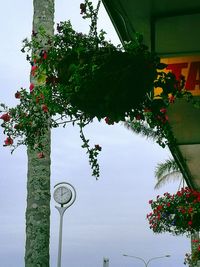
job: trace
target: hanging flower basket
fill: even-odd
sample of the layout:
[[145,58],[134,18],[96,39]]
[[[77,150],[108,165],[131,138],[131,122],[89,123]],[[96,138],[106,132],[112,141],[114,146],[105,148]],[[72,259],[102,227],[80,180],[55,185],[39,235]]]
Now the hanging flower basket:
[[[144,101],[146,93],[151,91],[153,87],[153,83],[156,75],[156,68],[149,59],[145,58],[145,55],[135,55],[127,52],[117,51],[109,51],[101,51],[96,58],[96,53],[89,59],[87,64],[83,63],[76,67],[70,78],[72,78],[65,81],[65,75],[63,75],[60,82],[71,88],[70,103],[75,107],[90,116],[91,118],[96,117],[100,119],[108,117],[113,121],[117,121],[124,120],[128,113],[139,106]],[[64,65],[62,69],[66,69]]]
[[156,200],[150,200],[149,203],[151,204],[152,212],[147,215],[148,220],[151,228],[155,233],[160,233],[167,232],[171,233],[175,235],[186,234],[190,235],[192,233],[200,230],[200,192],[187,188],[183,188],[175,194],[172,195],[168,193],[165,193],[164,196],[158,196]]
[[[160,59],[146,47],[140,34],[136,34],[135,39],[122,45],[115,46],[105,39],[105,34],[103,30],[97,32],[97,24],[99,1],[95,10],[90,1],[86,0],[81,6],[81,12],[84,18],[89,18],[91,22],[89,34],[83,34],[75,31],[69,21],[63,22],[57,25],[57,32],[54,36],[50,36],[41,29],[37,32],[33,32],[31,41],[25,39],[22,52],[26,52],[27,59],[31,64],[31,82],[29,90],[22,88],[16,92],[15,97],[19,100],[19,104],[14,108],[8,108],[4,104],[0,104],[0,111],[4,132],[7,136],[4,145],[10,146],[14,149],[23,143],[39,152],[39,157],[43,156],[43,136],[48,129],[71,123],[80,127],[80,136],[83,142],[82,147],[86,149],[94,176],[99,177],[99,168],[97,157],[101,147],[97,144],[90,148],[89,140],[84,137],[83,128],[95,118],[99,120],[104,119],[106,123],[111,124],[129,119],[138,123],[146,121],[150,127],[155,129],[158,137],[158,143],[164,146],[167,139],[171,138],[170,128],[167,119],[166,108],[171,101],[169,97],[170,92],[174,98],[183,93],[177,89],[177,82],[174,75],[170,73],[166,74],[162,70],[167,66],[160,63]],[[154,87],[163,88],[162,99],[154,99]]]
[[87,117],[92,118],[96,117],[100,119],[107,117],[114,122],[123,121],[131,113],[133,109],[138,108],[143,102],[147,93],[152,92],[157,74],[157,68],[159,61],[157,57],[153,57],[146,47],[142,43],[141,36],[133,42],[128,43],[123,46],[116,47],[109,42],[105,41],[103,32],[98,36],[86,35],[75,32],[72,28],[70,22],[64,22],[57,25],[58,33],[52,38],[48,37],[50,46],[49,45],[47,56],[44,57],[40,50],[40,41],[37,35],[34,41],[35,50],[39,49],[38,54],[43,56],[35,57],[35,61],[34,65],[37,69],[35,73],[36,77],[40,77],[41,74],[45,73],[47,82],[53,89],[56,96],[51,100],[59,103],[59,98],[65,99],[74,109],[84,113]]

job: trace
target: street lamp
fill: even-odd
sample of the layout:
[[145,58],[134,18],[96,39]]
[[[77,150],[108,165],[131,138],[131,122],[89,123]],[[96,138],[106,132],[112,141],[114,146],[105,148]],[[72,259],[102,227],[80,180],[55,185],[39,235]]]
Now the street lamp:
[[145,267],[147,267],[152,260],[160,259],[161,258],[170,257],[170,255],[167,255],[156,257],[151,258],[147,261],[146,262],[143,258],[135,256],[124,254],[123,255],[123,256],[135,258],[140,260],[144,263]]
[[54,187],[54,192],[53,196],[55,201],[62,206],[59,206],[61,207],[55,206],[55,207],[58,211],[60,215],[60,219],[59,236],[58,252],[58,256],[57,267],[61,267],[61,261],[62,243],[62,235],[63,221],[63,217],[64,213],[74,202],[76,198],[76,192],[74,187],[70,184],[65,182],[63,182],[56,184]]

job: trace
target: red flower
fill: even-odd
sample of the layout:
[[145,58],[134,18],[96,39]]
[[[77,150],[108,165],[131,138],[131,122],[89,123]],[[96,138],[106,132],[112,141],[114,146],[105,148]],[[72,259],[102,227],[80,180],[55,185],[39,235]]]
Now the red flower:
[[29,88],[30,90],[30,92],[32,92],[34,88],[35,87],[33,83],[31,83]]
[[15,98],[20,99],[21,98],[21,94],[18,90],[15,94]]
[[167,109],[165,108],[161,108],[160,111],[162,113],[166,113],[167,111]]
[[175,96],[172,95],[168,97],[169,101],[169,103],[174,103],[175,99]]
[[183,195],[182,192],[178,191],[177,194],[177,196],[182,196]]
[[7,137],[5,141],[4,140],[5,146],[7,146],[14,144],[13,143],[13,139],[11,137]]
[[22,124],[21,123],[20,124],[16,124],[15,123],[14,128],[17,130],[22,128]]
[[43,59],[47,59],[47,52],[45,50],[43,54]]
[[7,113],[3,114],[1,117],[0,115],[0,119],[3,119],[5,123],[6,122],[10,121],[11,118],[9,114]]
[[153,200],[149,200],[149,204],[152,204],[153,202]]
[[141,118],[142,118],[140,114],[138,114],[135,116],[136,120],[141,120]]
[[39,152],[37,155],[38,158],[40,159],[45,157],[44,153],[43,152]]
[[188,225],[191,226],[192,225],[192,221],[188,221]]
[[113,125],[115,123],[112,121],[107,117],[106,116],[105,121],[108,125]]
[[32,76],[35,76],[35,73],[38,67],[35,65],[33,65],[31,69],[31,72]]
[[188,213],[192,213],[193,209],[191,206],[188,210]]
[[197,239],[193,239],[192,242],[194,243],[198,243],[200,241]]
[[169,208],[171,204],[169,203],[167,203],[167,205]]
[[152,112],[151,109],[147,108],[144,108],[144,112],[148,112],[146,113],[151,112]]
[[180,211],[184,214],[186,212],[184,208],[181,208]]
[[43,104],[42,103],[41,107],[44,112],[48,112],[48,108],[47,105]]
[[100,145],[99,147],[98,143],[96,146],[95,144],[95,149],[99,151],[103,150],[102,149]]
[[165,116],[165,120],[168,121],[169,119],[169,118],[166,114]]
[[42,50],[40,54],[41,58],[43,58],[45,61],[47,58],[47,51],[46,50]]

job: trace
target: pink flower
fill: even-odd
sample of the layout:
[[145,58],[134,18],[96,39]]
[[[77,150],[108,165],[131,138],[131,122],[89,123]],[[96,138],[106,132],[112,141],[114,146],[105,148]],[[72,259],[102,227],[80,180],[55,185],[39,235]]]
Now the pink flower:
[[0,119],[3,119],[5,123],[6,122],[10,121],[11,118],[9,114],[7,113],[3,114],[1,117],[0,115]]
[[4,140],[5,146],[7,146],[14,144],[13,143],[13,139],[11,137],[7,137],[5,141]]
[[31,83],[29,88],[30,90],[30,92],[31,94],[34,88],[35,87],[33,83]]

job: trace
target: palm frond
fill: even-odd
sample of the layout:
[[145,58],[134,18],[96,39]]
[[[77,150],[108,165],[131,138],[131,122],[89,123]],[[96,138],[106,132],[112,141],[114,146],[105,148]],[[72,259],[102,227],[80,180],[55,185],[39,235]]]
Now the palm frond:
[[179,168],[175,160],[170,158],[163,163],[159,163],[156,167],[155,172],[155,177],[158,179],[154,188],[157,189],[164,185],[166,183],[170,181],[179,180],[183,180],[183,177]]
[[143,136],[147,138],[149,138],[153,140],[157,140],[157,134],[156,130],[153,129],[149,127],[147,123],[146,122],[136,121],[132,122],[134,121],[126,120],[128,121],[124,122],[124,126],[128,129],[132,131],[137,134],[141,134]]

